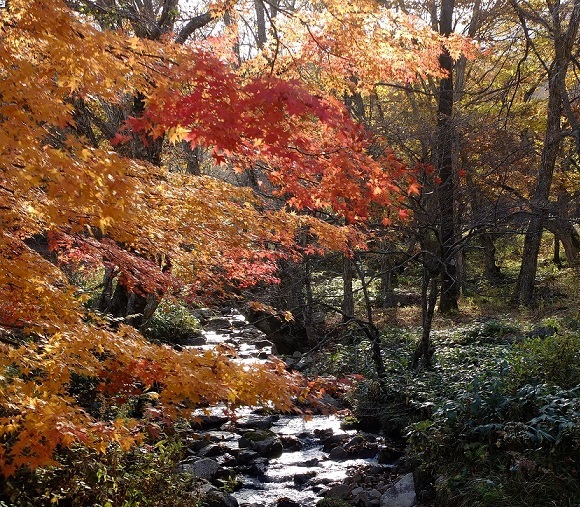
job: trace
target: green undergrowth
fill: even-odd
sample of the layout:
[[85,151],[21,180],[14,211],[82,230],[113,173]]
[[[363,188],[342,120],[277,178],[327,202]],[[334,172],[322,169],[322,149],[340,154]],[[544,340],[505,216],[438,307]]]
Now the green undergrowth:
[[195,505],[200,496],[195,478],[190,474],[179,472],[177,466],[184,455],[184,446],[177,436],[172,436],[125,451],[111,444],[103,454],[80,446],[65,450],[57,454],[58,467],[39,468],[33,471],[22,471],[14,477],[0,480],[0,506],[21,507],[46,507],[60,505],[71,507],[97,506],[102,507],[188,507]]
[[410,361],[419,331],[387,328],[381,338],[387,372],[386,378],[379,379],[373,374],[369,343],[363,340],[340,347],[330,355],[329,364],[344,374],[348,368],[367,377],[349,395],[354,415],[365,427],[373,424],[393,436],[407,439],[406,462],[415,473],[420,488],[432,492],[433,505],[450,507],[459,506],[580,506],[580,349],[580,326],[577,317],[564,315],[533,322],[506,317],[482,320],[434,331],[435,354],[433,368],[417,371],[410,370]]
[[144,334],[150,339],[157,340],[167,343],[180,344],[186,343],[189,338],[199,336],[201,329],[199,321],[184,304],[174,300],[165,299],[160,304],[143,330]]

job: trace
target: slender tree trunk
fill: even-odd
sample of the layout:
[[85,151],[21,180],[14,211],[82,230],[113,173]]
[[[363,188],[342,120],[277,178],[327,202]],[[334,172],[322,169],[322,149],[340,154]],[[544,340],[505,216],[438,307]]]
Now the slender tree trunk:
[[375,369],[378,377],[383,378],[386,374],[386,372],[382,356],[382,348],[381,344],[380,333],[374,322],[372,310],[372,304],[365,275],[356,258],[352,264],[361,283],[367,318],[367,323],[363,325],[364,330],[371,342],[371,348],[372,358],[375,365]]
[[[554,234],[554,246],[556,250],[556,242],[558,242],[558,251],[560,244],[562,245],[569,265],[574,266],[578,264],[580,257],[580,236],[571,222],[565,218],[548,219],[545,223],[545,228]],[[554,251],[554,263],[556,259],[556,251]],[[558,252],[558,258],[560,257]]]
[[256,15],[257,27],[256,40],[258,49],[262,49],[267,41],[266,23],[265,16],[265,8],[262,0],[254,0],[255,9]]
[[487,280],[492,283],[498,282],[502,277],[501,271],[496,262],[496,248],[493,240],[490,234],[485,232],[478,236],[478,243],[483,247],[484,263],[484,275]]
[[[525,236],[521,267],[514,293],[512,298],[514,302],[527,305],[533,301],[533,293],[543,228],[549,206],[549,198],[558,151],[562,140],[561,119],[563,112],[563,102],[566,92],[566,75],[580,24],[580,0],[574,0],[573,7],[566,30],[563,29],[559,1],[554,5],[551,11],[551,21],[554,34],[554,58],[548,70],[548,105],[546,130],[538,178],[531,203],[531,216]],[[515,0],[509,1],[518,14],[526,32],[526,36],[531,40],[526,24],[526,18],[531,15]]]
[[186,168],[185,172],[192,175],[199,176],[201,175],[201,149],[198,145],[193,149],[188,141],[183,141],[182,144],[186,160]]
[[432,324],[437,298],[439,294],[439,285],[437,276],[432,276],[428,268],[423,267],[422,294],[421,300],[422,304],[422,334],[421,339],[414,353],[412,363],[412,368],[416,369],[424,367],[427,368],[431,366],[432,357],[434,352],[431,342],[430,336]]
[[[457,265],[455,257],[456,222],[455,209],[455,183],[453,171],[453,151],[455,135],[455,129],[453,121],[453,60],[446,50],[439,58],[441,68],[447,72],[447,76],[441,80],[438,98],[436,164],[441,182],[438,191],[438,197],[440,217],[440,237],[441,243],[442,279],[440,303],[439,309],[443,313],[447,313],[457,310],[460,289],[460,285],[457,280]],[[440,33],[447,36],[452,33],[452,18],[454,7],[454,0],[441,0]]]
[[525,237],[521,267],[513,297],[514,302],[529,305],[532,301],[539,253],[544,223],[549,202],[549,197],[556,161],[558,149],[561,141],[560,129],[562,102],[562,92],[565,81],[567,63],[556,60],[554,64],[554,69],[549,78],[549,92],[547,125],[538,178],[531,204],[531,214]]
[[343,297],[341,305],[341,309],[343,316],[343,321],[346,321],[355,316],[355,309],[353,285],[353,261],[345,255],[343,258]]
[[560,242],[557,235],[555,234],[554,233],[553,254],[552,263],[559,269],[563,268],[560,253]]
[[392,262],[388,260],[386,255],[382,255],[380,265],[381,272],[380,273],[380,300],[384,309],[392,306],[394,301],[394,296],[393,283],[395,276],[393,272]]

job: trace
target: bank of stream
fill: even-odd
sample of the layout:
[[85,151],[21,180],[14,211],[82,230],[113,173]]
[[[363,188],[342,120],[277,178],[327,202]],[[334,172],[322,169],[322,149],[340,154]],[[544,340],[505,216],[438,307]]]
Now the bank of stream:
[[[222,415],[219,407],[215,407],[212,415],[200,415],[196,433],[191,437],[188,448],[189,455],[180,467],[205,480],[205,503],[213,507],[233,507],[237,505],[249,507],[310,507],[318,504],[393,507],[410,507],[417,504],[412,474],[398,475],[396,464],[402,453],[401,449],[380,435],[360,430],[346,429],[337,415],[316,415],[309,417],[265,414],[259,410],[245,409],[235,422]],[[206,315],[203,335],[195,347],[210,348],[225,343],[235,348],[240,361],[247,362],[265,361],[275,351],[273,344],[258,330],[247,323],[241,315],[232,313],[220,316]],[[296,356],[287,360],[290,365],[302,360]]]

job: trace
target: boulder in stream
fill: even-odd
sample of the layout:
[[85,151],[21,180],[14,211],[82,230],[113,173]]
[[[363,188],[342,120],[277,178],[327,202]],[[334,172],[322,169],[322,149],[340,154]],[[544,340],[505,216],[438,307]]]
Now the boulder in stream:
[[248,448],[256,452],[261,456],[265,458],[276,458],[281,456],[283,452],[283,445],[278,435],[271,431],[263,429],[246,432],[239,440],[239,446],[242,448]]
[[412,473],[409,473],[404,476],[387,491],[382,496],[380,502],[380,507],[412,507],[416,505],[417,501],[414,481]]
[[236,421],[236,425],[240,428],[249,429],[269,429],[279,417],[271,415],[258,415],[252,414],[246,417],[241,418]]
[[238,502],[235,497],[229,494],[222,492],[217,489],[212,489],[205,494],[202,499],[200,503],[208,507],[238,507]]
[[214,317],[210,318],[204,326],[204,331],[215,331],[213,332],[227,330],[231,327],[231,322],[227,318],[221,317]]
[[339,461],[344,460],[348,458],[348,454],[346,450],[341,446],[336,446],[330,451],[329,455],[329,459],[333,460],[334,461]]
[[199,460],[192,463],[186,463],[181,466],[186,471],[200,478],[204,479],[209,480],[215,477],[220,469],[220,465],[214,460],[209,458],[203,458]]
[[278,499],[276,503],[276,507],[301,507],[299,503],[296,501],[287,497],[283,497]]

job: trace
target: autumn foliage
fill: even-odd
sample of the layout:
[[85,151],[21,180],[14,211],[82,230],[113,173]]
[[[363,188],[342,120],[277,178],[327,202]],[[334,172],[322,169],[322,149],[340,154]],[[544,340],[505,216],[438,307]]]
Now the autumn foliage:
[[[271,77],[241,77],[216,56],[199,47],[137,39],[120,32],[102,31],[58,0],[12,1],[0,13],[0,254],[0,468],[6,476],[21,468],[50,464],[55,449],[79,443],[103,451],[114,441],[125,449],[140,439],[140,422],[131,419],[97,420],[80,407],[70,390],[75,378],[99,379],[99,396],[122,400],[152,391],[157,396],[155,417],[189,416],[194,408],[223,402],[230,406],[268,404],[288,410],[301,384],[277,363],[247,368],[221,352],[176,351],[147,342],[136,329],[123,323],[114,328],[103,316],[89,311],[59,262],[114,269],[123,285],[142,294],[163,294],[170,288],[202,297],[229,284],[239,288],[262,281],[275,282],[277,261],[283,256],[298,256],[304,251],[341,250],[356,240],[356,233],[340,224],[365,221],[375,206],[389,206],[417,188],[403,164],[388,149],[372,158],[367,151],[372,140],[336,99],[314,95],[298,82]],[[254,166],[261,167],[273,192],[283,204],[271,207],[253,191],[211,177],[179,174],[121,155],[123,144],[134,137],[204,145],[211,150],[215,164],[241,171]],[[107,104],[123,104],[138,91],[144,98],[145,114],[126,120],[124,130],[96,144],[83,136],[74,110],[80,100],[97,112]],[[335,213],[334,226],[308,212],[318,210]],[[53,253],[34,248],[34,238],[47,238]],[[307,230],[312,241],[307,247],[296,243],[297,232]],[[171,272],[162,270],[158,259],[171,259]]]

